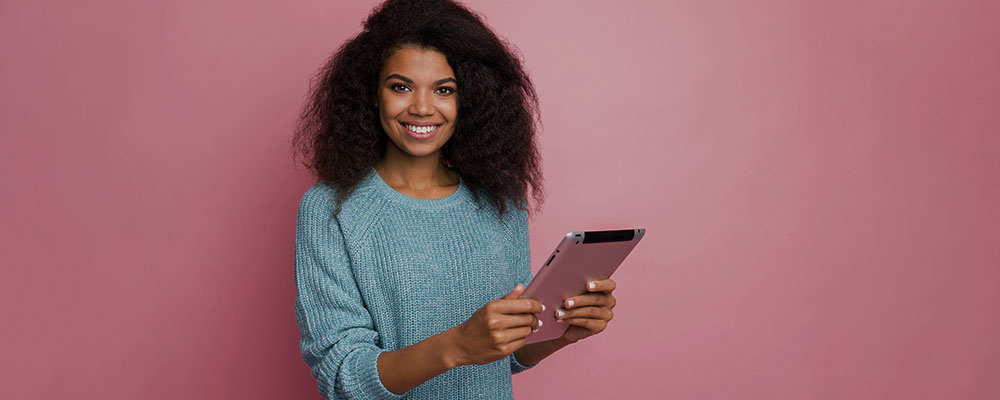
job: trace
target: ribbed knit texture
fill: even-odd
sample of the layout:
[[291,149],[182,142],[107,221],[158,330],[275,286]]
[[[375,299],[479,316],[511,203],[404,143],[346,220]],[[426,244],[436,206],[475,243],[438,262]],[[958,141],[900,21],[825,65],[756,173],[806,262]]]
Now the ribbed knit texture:
[[495,208],[485,203],[480,209],[463,181],[453,195],[434,200],[414,199],[391,188],[372,168],[335,218],[329,218],[334,204],[333,189],[323,184],[313,185],[302,197],[298,213],[295,260],[296,316],[301,334],[301,354],[316,376],[320,393],[327,398],[402,399],[512,399],[511,375],[531,367],[519,364],[513,355],[489,364],[458,367],[429,380],[399,396],[385,389],[378,375],[376,363],[379,353],[409,346],[459,324],[490,300],[499,299],[519,283],[529,284],[531,278],[527,212],[510,207],[500,222]]

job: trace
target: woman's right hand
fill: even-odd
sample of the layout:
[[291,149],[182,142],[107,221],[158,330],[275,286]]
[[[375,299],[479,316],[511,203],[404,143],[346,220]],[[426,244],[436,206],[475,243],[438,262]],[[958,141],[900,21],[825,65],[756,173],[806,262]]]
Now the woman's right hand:
[[454,366],[477,364],[486,364],[504,358],[525,345],[525,338],[540,327],[540,322],[534,314],[544,312],[544,307],[539,301],[531,299],[517,299],[525,290],[524,284],[518,284],[511,292],[500,299],[491,301],[473,313],[469,319],[454,328],[452,352],[452,361]]

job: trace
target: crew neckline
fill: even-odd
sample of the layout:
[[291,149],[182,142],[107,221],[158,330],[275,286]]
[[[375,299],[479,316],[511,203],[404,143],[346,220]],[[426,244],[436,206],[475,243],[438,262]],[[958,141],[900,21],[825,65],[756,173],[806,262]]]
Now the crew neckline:
[[368,179],[372,182],[374,187],[388,198],[394,201],[420,208],[429,209],[442,208],[460,202],[468,197],[468,191],[464,179],[459,175],[460,180],[458,188],[452,193],[444,197],[433,199],[421,199],[404,194],[391,187],[381,176],[376,170],[374,166],[371,166]]

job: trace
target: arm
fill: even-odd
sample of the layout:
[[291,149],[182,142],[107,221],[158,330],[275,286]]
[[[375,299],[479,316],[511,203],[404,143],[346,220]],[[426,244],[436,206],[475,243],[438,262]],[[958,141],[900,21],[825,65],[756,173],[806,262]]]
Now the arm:
[[378,372],[385,387],[393,392],[402,394],[428,380],[455,367],[455,363],[446,355],[452,330],[447,330],[410,346],[397,350],[384,352],[378,357],[377,366]]
[[402,393],[444,372],[461,365],[480,364],[484,362],[476,362],[462,361],[461,353],[455,346],[463,335],[462,324],[447,330],[406,348],[382,353],[378,361],[378,368],[385,386],[395,392]]
[[403,349],[386,351],[378,346],[379,338],[353,275],[338,222],[329,218],[332,202],[328,188],[318,186],[307,191],[300,203],[296,233],[295,278],[297,288],[296,315],[301,334],[301,353],[317,380],[320,393],[327,398],[356,398],[391,399],[402,398],[396,393],[403,393],[421,383],[450,369],[444,354],[444,335],[440,334]]
[[571,343],[562,338],[555,339],[526,345],[513,353],[512,364],[512,369],[515,368],[515,361],[517,363],[516,367],[522,370],[532,367],[543,359]]

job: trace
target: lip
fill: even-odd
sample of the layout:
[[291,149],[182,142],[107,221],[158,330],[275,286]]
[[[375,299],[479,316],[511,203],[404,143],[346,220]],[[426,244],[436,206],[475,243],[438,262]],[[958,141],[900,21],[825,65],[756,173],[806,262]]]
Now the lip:
[[441,125],[444,123],[426,122],[406,121],[399,121],[405,124],[407,124],[417,126],[426,126]]
[[[399,121],[401,126],[406,134],[412,138],[418,140],[425,141],[431,139],[440,130],[440,126],[443,126],[443,124],[428,123],[419,123],[407,122]],[[437,125],[438,127],[431,131],[423,134],[412,131],[406,127],[406,123],[407,124],[418,126],[433,126]]]

